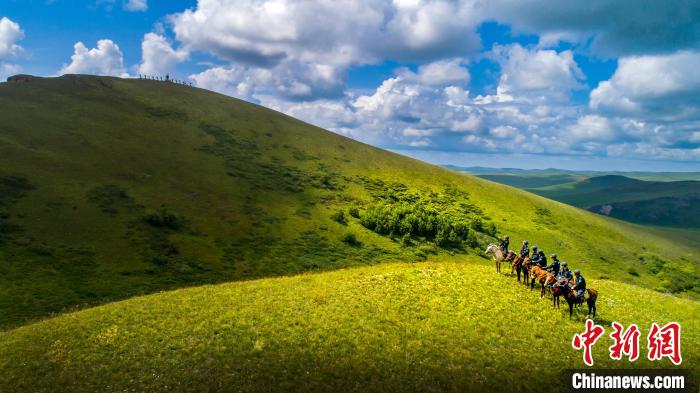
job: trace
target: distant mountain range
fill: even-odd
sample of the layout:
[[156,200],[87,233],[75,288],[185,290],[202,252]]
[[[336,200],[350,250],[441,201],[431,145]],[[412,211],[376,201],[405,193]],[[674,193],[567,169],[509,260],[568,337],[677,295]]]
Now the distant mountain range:
[[542,196],[608,216],[636,223],[658,226],[668,226],[682,228],[700,228],[700,172],[583,172],[554,169],[530,170],[507,168],[500,169],[496,168],[446,166],[451,169],[472,174],[488,180],[520,188]]

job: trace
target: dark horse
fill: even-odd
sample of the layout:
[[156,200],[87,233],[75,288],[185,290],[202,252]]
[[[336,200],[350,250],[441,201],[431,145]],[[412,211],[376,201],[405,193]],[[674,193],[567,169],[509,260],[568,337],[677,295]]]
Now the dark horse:
[[[583,304],[584,298],[578,297],[574,292],[569,285],[565,285],[559,288],[563,288],[563,294],[569,306],[570,315],[570,319],[571,319],[573,312],[574,305],[578,305]],[[595,317],[597,308],[596,306],[596,302],[598,294],[595,289],[587,288],[588,298],[585,298],[588,308],[588,315]]]
[[523,283],[527,286],[529,285],[530,279],[529,274],[530,276],[530,271],[533,266],[530,257],[525,257],[523,261],[520,264],[520,269],[523,275]]
[[565,278],[561,278],[555,282],[551,287],[551,291],[553,299],[553,307],[559,308],[560,304],[560,296],[564,296],[565,288],[563,287],[568,287],[569,283]]
[[521,273],[523,273],[524,269],[523,265],[524,259],[519,256],[514,254],[514,257],[512,263],[511,276],[515,271],[517,274],[517,279],[520,283]]

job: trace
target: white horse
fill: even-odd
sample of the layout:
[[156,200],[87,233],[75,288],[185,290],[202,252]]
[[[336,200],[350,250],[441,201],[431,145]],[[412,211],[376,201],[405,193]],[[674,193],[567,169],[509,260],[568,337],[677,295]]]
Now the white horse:
[[498,245],[491,243],[484,252],[488,254],[491,254],[495,263],[497,272],[501,272],[501,263],[506,261],[507,255],[503,253],[503,251]]

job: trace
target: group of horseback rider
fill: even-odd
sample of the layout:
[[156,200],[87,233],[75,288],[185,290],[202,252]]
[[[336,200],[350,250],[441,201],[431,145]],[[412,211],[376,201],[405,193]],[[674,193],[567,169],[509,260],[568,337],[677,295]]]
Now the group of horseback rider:
[[[526,239],[522,244],[519,255],[521,259],[530,258],[530,263],[543,269],[555,276],[555,281],[548,285],[566,285],[573,280],[573,284],[569,284],[570,287],[579,298],[583,298],[586,292],[586,282],[583,276],[578,269],[570,271],[566,261],[560,261],[556,253],[550,255],[552,262],[548,266],[548,261],[544,251],[535,246],[532,247],[532,257],[530,253],[529,243]],[[505,256],[508,254],[509,238],[506,234],[501,240],[499,247]]]

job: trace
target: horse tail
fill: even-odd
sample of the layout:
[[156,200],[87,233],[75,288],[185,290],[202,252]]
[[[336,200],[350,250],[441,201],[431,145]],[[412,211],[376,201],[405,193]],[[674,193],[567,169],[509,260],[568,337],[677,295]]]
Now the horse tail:
[[587,291],[589,295],[589,299],[593,301],[594,302],[597,300],[598,294],[597,290],[590,288],[586,290]]

